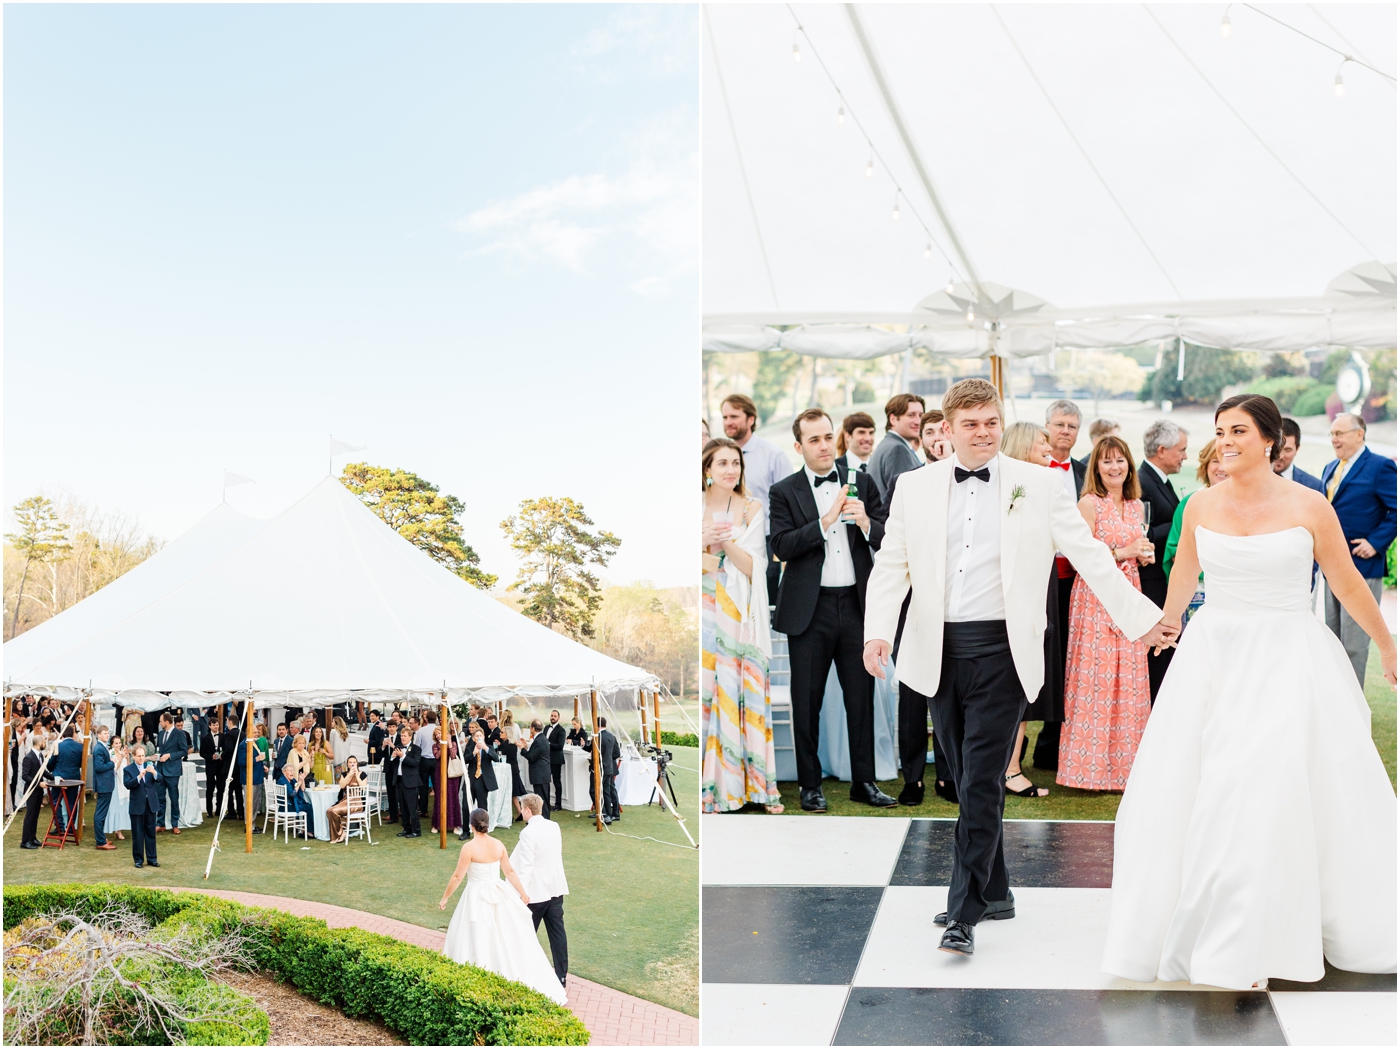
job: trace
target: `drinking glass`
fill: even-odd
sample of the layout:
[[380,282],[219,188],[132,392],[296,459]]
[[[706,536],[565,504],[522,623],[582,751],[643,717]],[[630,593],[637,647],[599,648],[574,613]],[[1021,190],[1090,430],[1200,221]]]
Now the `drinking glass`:
[[[1140,500],[1142,509],[1142,515],[1141,530],[1144,538],[1148,538],[1151,526],[1151,504],[1145,500]],[[1148,554],[1148,563],[1155,563],[1155,549]]]

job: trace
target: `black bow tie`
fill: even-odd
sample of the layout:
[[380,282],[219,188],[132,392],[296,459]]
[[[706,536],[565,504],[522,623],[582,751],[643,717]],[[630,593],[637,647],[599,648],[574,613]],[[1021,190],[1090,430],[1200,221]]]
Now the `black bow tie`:
[[819,488],[824,482],[839,483],[839,479],[838,472],[834,470],[826,476],[816,476],[814,486]]
[[960,467],[955,466],[955,481],[960,484],[970,477],[975,477],[984,482],[990,482],[990,470],[986,467],[977,470],[969,471],[965,470]]

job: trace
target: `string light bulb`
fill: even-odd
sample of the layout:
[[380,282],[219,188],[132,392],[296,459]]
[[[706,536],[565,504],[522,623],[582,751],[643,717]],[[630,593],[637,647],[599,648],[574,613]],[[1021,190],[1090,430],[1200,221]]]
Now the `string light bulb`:
[[924,258],[927,259],[931,257],[931,243],[926,243],[926,246],[924,250]]
[[1337,97],[1343,97],[1345,94],[1345,87],[1342,75],[1339,71],[1336,75],[1334,81],[1334,92]]
[[951,274],[945,287],[945,293],[951,296],[954,291],[954,281]]
[[975,314],[973,309],[970,306],[966,314],[966,318],[968,322],[973,322],[975,319]]
[[843,125],[845,120],[844,106],[838,106],[838,110],[836,118],[838,125]]
[[799,44],[795,35],[792,52],[794,63],[801,63],[802,57]]
[[892,212],[892,219],[896,221],[899,219],[900,215],[898,196],[896,194]]
[[1227,38],[1231,35],[1231,23],[1227,12],[1227,14],[1222,18],[1221,27],[1221,36]]
[[873,177],[874,170],[873,167],[873,157],[868,162],[865,170],[865,174],[867,178]]

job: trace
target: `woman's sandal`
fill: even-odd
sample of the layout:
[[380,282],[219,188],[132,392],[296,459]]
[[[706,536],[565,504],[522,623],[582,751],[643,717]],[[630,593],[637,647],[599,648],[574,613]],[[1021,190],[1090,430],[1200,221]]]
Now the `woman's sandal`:
[[[1015,796],[1027,798],[1042,798],[1049,795],[1048,789],[1038,787],[1025,776],[1023,772],[1005,777],[1006,784],[1005,789],[1007,793]],[[1023,790],[1013,790],[1008,783],[1019,776],[1026,778],[1030,785]]]

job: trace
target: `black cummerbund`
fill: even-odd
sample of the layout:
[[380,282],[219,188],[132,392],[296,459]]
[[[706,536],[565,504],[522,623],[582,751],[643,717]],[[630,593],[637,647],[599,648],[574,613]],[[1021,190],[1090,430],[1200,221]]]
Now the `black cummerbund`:
[[945,657],[968,659],[1011,653],[1005,620],[982,620],[978,621],[944,622],[943,653]]

